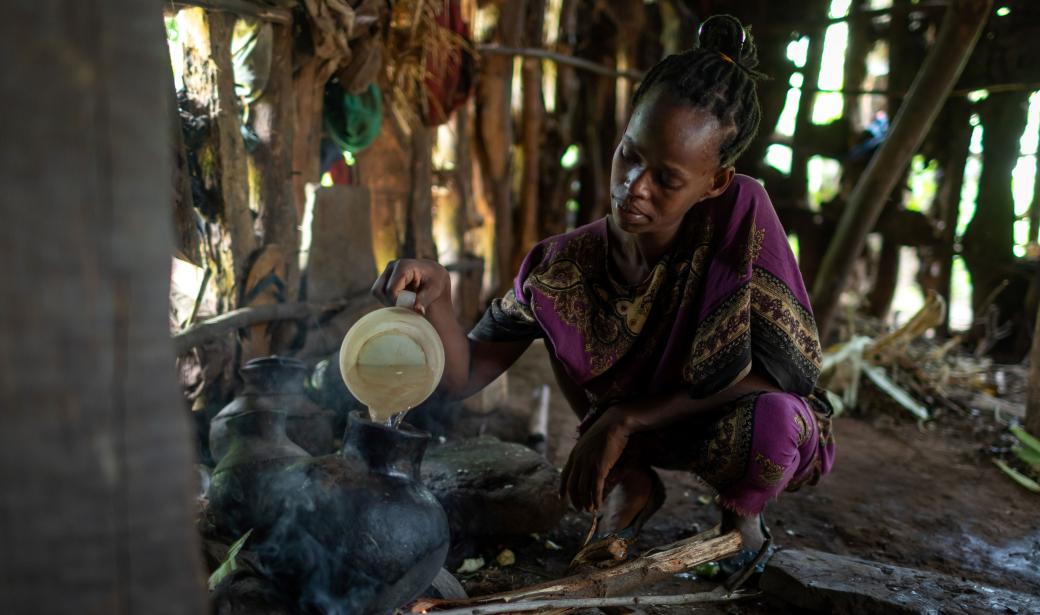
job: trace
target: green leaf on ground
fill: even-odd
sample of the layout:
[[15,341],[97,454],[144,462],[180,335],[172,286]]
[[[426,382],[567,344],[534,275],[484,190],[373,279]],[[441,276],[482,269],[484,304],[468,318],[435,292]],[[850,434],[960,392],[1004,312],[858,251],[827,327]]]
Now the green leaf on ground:
[[253,532],[251,528],[229,548],[227,555],[224,561],[209,577],[208,586],[211,591],[222,581],[233,572],[237,569],[236,558]]
[[1032,435],[1019,425],[1013,425],[1010,429],[1011,433],[1025,446],[1040,455],[1040,439],[1038,439]]
[[993,459],[994,463],[1003,471],[1016,482],[1027,489],[1035,493],[1040,493],[1040,483],[1022,474],[1009,466],[1004,461],[997,459]]
[[1031,449],[1017,446],[1014,446],[1011,450],[1018,458],[1038,471],[1040,471],[1040,453]]

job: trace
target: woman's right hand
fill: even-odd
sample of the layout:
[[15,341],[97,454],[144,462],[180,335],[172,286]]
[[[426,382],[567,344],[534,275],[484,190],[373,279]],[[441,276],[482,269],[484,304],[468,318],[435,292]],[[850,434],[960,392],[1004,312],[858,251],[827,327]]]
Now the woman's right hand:
[[436,261],[425,259],[398,259],[390,262],[375,282],[371,291],[374,297],[387,305],[395,305],[399,292],[406,289],[416,293],[415,311],[425,314],[428,308],[438,301],[450,301],[451,295],[450,277],[448,271]]

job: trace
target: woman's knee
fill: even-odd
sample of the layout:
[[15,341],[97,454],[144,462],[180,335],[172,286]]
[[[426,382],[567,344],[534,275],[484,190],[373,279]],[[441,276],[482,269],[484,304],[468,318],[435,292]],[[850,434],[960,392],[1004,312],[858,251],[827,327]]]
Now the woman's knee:
[[[790,393],[770,392],[760,395],[756,402],[755,410],[756,436],[766,436],[776,447],[799,449],[812,437],[815,427],[815,423],[811,411],[802,397]],[[762,429],[757,429],[760,424]]]

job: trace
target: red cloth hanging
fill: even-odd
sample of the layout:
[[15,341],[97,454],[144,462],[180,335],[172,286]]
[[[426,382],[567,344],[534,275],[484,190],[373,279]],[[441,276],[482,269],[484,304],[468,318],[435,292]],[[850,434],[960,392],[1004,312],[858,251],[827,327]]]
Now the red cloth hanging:
[[444,0],[442,9],[437,16],[437,23],[439,27],[450,30],[461,39],[447,54],[430,53],[426,56],[427,72],[425,83],[425,99],[423,103],[423,120],[425,125],[434,126],[444,123],[449,119],[453,111],[467,100],[473,89],[475,73],[475,59],[472,53],[472,43],[468,24],[464,21],[460,0]]

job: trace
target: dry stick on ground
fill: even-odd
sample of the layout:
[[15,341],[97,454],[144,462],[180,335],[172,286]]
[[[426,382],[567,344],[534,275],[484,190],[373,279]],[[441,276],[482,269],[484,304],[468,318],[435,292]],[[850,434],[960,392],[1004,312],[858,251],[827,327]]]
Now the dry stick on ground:
[[298,320],[315,318],[323,314],[364,307],[372,302],[367,293],[324,304],[300,303],[284,303],[242,308],[222,314],[191,327],[172,337],[177,357],[185,354],[193,348],[237,329],[252,325],[279,320]]
[[495,614],[534,611],[541,611],[549,609],[562,609],[566,611],[579,608],[662,606],[675,606],[710,603],[728,602],[757,596],[759,592],[729,592],[714,590],[714,591],[685,594],[618,597],[606,598],[552,599],[467,607],[442,611],[436,611],[437,615],[491,615]]
[[920,145],[969,58],[992,6],[992,0],[953,0],[948,7],[938,37],[897,116],[888,137],[856,185],[834,236],[830,242],[813,288],[812,299],[822,338],[827,334],[848,275],[865,244],[867,234],[874,226],[888,197],[909,161]]
[[640,588],[693,568],[701,564],[725,558],[740,551],[742,544],[739,532],[732,532],[719,536],[717,528],[652,551],[634,560],[611,568],[582,573],[561,579],[511,591],[463,600],[443,600],[421,599],[412,605],[411,613],[425,612],[439,608],[474,607],[481,604],[506,603],[514,606],[521,601],[581,598],[601,598],[628,594]]

